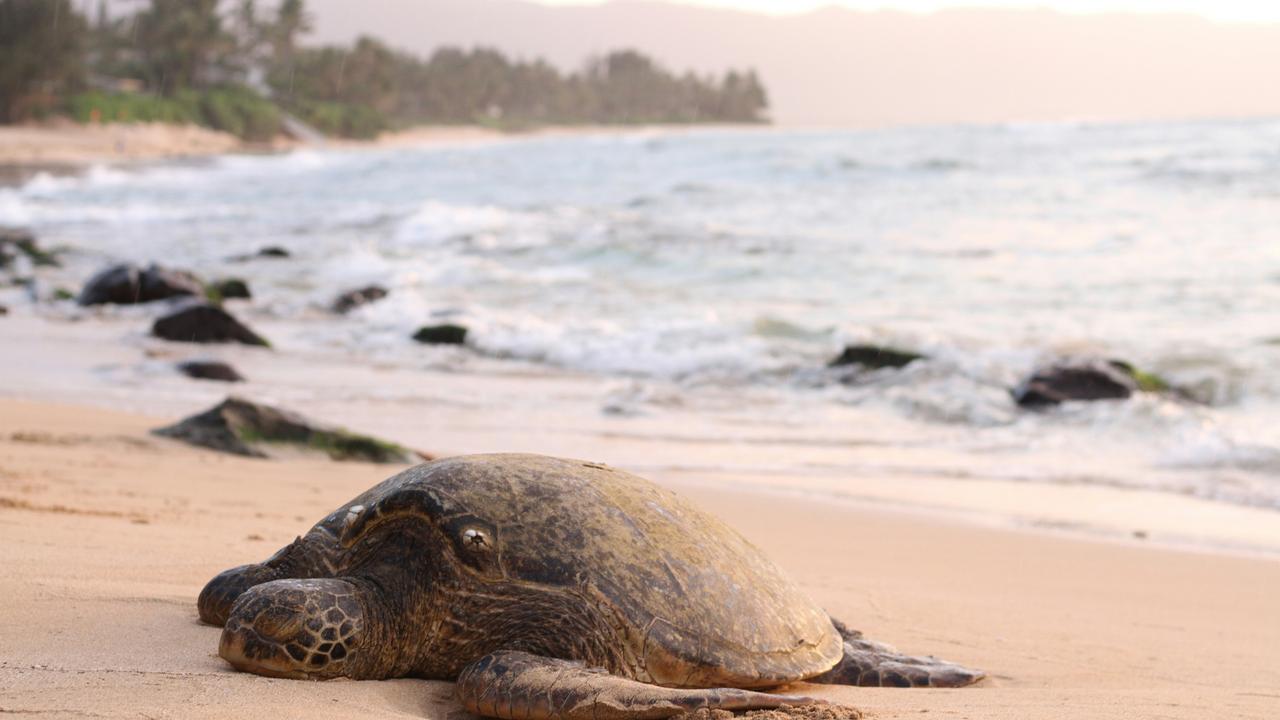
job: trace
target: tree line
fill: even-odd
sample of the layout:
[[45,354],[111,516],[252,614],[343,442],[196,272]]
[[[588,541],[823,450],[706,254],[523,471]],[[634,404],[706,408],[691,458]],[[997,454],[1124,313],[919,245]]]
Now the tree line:
[[250,139],[264,139],[279,132],[282,108],[328,134],[370,138],[383,130],[417,124],[482,124],[511,129],[550,124],[630,124],[645,123],[766,122],[767,94],[755,71],[730,71],[720,76],[671,72],[640,52],[622,50],[589,60],[582,68],[568,73],[542,60],[513,59],[494,49],[440,48],[426,58],[394,49],[371,37],[360,37],[352,46],[305,46],[299,42],[313,27],[303,0],[281,0],[266,10],[253,0],[149,0],[133,14],[112,17],[101,0],[94,18],[83,16],[70,0],[0,0],[0,122],[11,123],[66,113],[82,121],[147,121],[192,122],[226,130]]

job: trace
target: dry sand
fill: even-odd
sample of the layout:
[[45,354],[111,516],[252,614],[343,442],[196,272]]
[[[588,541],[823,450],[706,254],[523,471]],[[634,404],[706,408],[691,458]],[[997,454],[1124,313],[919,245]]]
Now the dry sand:
[[106,162],[128,162],[144,160],[204,156],[244,150],[244,144],[233,135],[195,126],[152,123],[135,124],[83,125],[66,122],[45,125],[0,127],[0,165],[59,166],[74,166]]
[[[0,400],[0,704],[0,714],[76,717],[182,718],[205,717],[426,717],[444,720],[458,711],[448,683],[413,680],[317,683],[268,679],[234,672],[215,655],[219,630],[197,623],[193,599],[207,577],[228,566],[263,559],[334,507],[392,472],[395,468],[305,460],[265,461],[227,457],[151,437],[146,431],[171,419],[44,403]],[[930,653],[988,670],[993,677],[976,687],[953,691],[807,687],[799,690],[860,707],[872,718],[1277,718],[1280,714],[1280,567],[1275,560],[1162,549],[970,525],[937,517],[746,491],[729,493],[659,477],[757,542],[838,618],[910,653]]]

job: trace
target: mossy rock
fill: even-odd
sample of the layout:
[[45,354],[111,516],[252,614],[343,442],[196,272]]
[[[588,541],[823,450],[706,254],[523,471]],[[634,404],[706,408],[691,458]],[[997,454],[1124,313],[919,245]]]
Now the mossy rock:
[[205,296],[212,304],[220,304],[227,299],[251,299],[252,295],[247,282],[238,278],[230,278],[207,284],[205,288]]
[[1159,375],[1139,369],[1129,362],[1122,360],[1075,359],[1061,361],[1056,364],[1038,370],[1012,392],[1015,402],[1024,407],[1043,407],[1069,401],[1123,400],[1138,392],[1166,395],[1184,400],[1192,400],[1191,396]]
[[34,266],[59,267],[60,263],[57,258],[55,252],[40,247],[34,234],[28,230],[20,228],[0,228],[0,268],[7,267],[16,258],[18,253],[26,256]]
[[454,324],[443,324],[431,326],[425,326],[421,328],[414,334],[413,339],[418,342],[426,344],[445,345],[463,345],[469,332],[466,327]]
[[922,354],[890,347],[872,345],[868,344],[847,345],[841,354],[829,362],[828,367],[840,367],[852,365],[856,365],[869,369],[894,368],[902,368],[917,360],[926,358]]
[[249,457],[268,458],[287,447],[306,452],[319,452],[336,461],[358,461],[376,463],[411,464],[426,457],[392,442],[311,421],[293,412],[232,396],[213,408],[172,425],[154,430],[154,434],[227,453]]

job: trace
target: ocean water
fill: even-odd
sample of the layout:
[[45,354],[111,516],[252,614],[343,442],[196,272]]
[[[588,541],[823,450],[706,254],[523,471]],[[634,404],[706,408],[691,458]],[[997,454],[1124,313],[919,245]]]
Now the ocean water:
[[[0,223],[34,227],[45,244],[69,246],[68,265],[44,283],[75,288],[96,269],[117,258],[189,268],[208,278],[244,277],[256,296],[237,313],[291,324],[281,351],[364,363],[461,368],[479,359],[554,373],[580,373],[617,379],[598,400],[600,413],[625,419],[673,413],[775,423],[826,447],[852,435],[893,452],[848,461],[838,472],[896,472],[1149,488],[1280,509],[1280,120],[1167,124],[1055,124],[828,132],[717,130],[517,139],[446,147],[304,151],[127,169],[99,167],[77,177],[40,176],[0,192]],[[1154,396],[1028,412],[1016,408],[1008,391],[1038,365],[1078,353],[1122,358],[1191,389],[1203,405]],[[858,373],[825,368],[844,343],[887,343],[929,356],[905,369]],[[471,327],[471,350],[426,348],[408,339],[417,326],[446,320]],[[372,283],[391,289],[389,298],[341,318],[325,311],[337,293]],[[295,256],[286,261],[232,259],[267,245],[283,245]],[[66,301],[30,312],[79,313]],[[833,417],[856,418],[858,427],[831,427]],[[803,446],[791,460],[805,468]]]

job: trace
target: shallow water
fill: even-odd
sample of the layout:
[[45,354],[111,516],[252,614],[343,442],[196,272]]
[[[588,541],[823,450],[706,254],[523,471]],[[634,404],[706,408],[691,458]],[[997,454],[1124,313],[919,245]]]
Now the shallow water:
[[[31,224],[47,244],[76,247],[67,268],[46,283],[74,287],[109,259],[156,260],[215,277],[246,277],[256,299],[237,313],[287,324],[280,351],[369,364],[465,368],[482,360],[616,377],[599,411],[618,418],[680,413],[741,425],[765,420],[798,446],[775,456],[791,469],[826,466],[825,448],[864,444],[877,450],[841,455],[841,472],[896,472],[1160,488],[1236,502],[1280,507],[1280,160],[1280,121],[1130,125],[1077,124],[907,129],[868,132],[712,131],[523,139],[443,148],[308,151],[133,170],[96,168],[79,178],[42,176],[0,192],[0,224]],[[1194,389],[1207,406],[1148,396],[1121,403],[1070,405],[1044,414],[1018,411],[1007,391],[1037,365],[1067,352],[1119,357]],[[848,376],[823,367],[847,341],[892,344],[929,355],[909,368]],[[442,319],[471,326],[475,355],[410,342],[415,327]],[[375,282],[392,289],[390,298],[338,319],[324,310],[339,292]],[[292,260],[231,261],[268,244],[287,247]],[[47,312],[78,313],[66,302]]]

